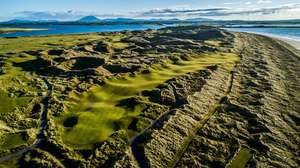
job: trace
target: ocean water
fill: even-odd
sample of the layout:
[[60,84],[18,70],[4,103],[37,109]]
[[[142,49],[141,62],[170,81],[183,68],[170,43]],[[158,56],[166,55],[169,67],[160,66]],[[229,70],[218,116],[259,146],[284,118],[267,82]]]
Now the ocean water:
[[277,37],[279,37],[291,39],[295,40],[300,41],[300,28],[226,28],[226,30],[238,32],[244,32],[253,33],[270,36]]
[[17,37],[38,36],[53,35],[64,34],[76,34],[83,33],[104,32],[111,32],[129,30],[141,30],[154,29],[158,29],[167,26],[161,25],[152,25],[148,24],[143,25],[139,24],[127,24],[121,25],[122,24],[118,25],[26,25],[16,26],[14,27],[23,28],[33,28],[48,29],[46,30],[41,30],[22,32],[16,32],[4,34],[0,34],[0,37]]
[[[169,26],[177,26],[175,25],[154,25],[146,24],[148,25],[136,24],[125,24],[121,25],[28,25],[16,26],[23,28],[35,28],[48,29],[46,30],[42,30],[23,32],[17,32],[5,34],[0,34],[0,37],[11,37],[34,36],[43,36],[47,35],[66,34],[90,33],[97,32],[111,32],[127,30],[140,30],[153,29],[157,29]],[[300,27],[290,28],[254,28],[249,25],[247,25],[251,27],[243,28],[226,28],[226,30],[240,32],[245,32],[254,33],[276,37],[280,37],[287,38],[300,41]],[[246,24],[242,26],[247,26]],[[235,25],[238,26],[240,25]]]
[[235,24],[231,25],[226,25],[231,28],[247,27],[254,28],[252,27],[263,26],[271,26],[286,27],[300,27],[300,24]]

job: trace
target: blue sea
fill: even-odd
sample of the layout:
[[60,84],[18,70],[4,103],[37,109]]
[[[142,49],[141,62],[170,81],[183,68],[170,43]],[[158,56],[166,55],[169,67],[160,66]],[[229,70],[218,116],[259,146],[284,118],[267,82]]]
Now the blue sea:
[[[144,24],[146,25],[138,24],[123,24],[118,25],[22,25],[16,27],[27,28],[35,28],[48,29],[46,30],[42,30],[23,32],[17,32],[5,34],[0,34],[0,37],[13,37],[36,36],[55,35],[60,34],[77,34],[82,33],[105,32],[111,32],[127,30],[140,30],[153,29],[157,29],[169,26],[177,26],[175,25],[158,25]],[[260,34],[267,35],[275,37],[280,37],[292,39],[300,41],[300,27],[290,28],[254,28],[249,25],[235,25],[238,26],[249,26],[246,28],[238,28],[234,27],[230,28],[226,28],[227,30],[239,32],[247,32]],[[284,26],[289,26],[288,24]],[[295,25],[298,26],[300,25]]]
[[238,32],[244,32],[253,33],[270,36],[274,37],[285,38],[291,39],[295,40],[300,41],[300,28],[294,27],[296,28],[226,28],[226,30],[228,30]]
[[167,26],[165,25],[158,25],[144,24],[146,25],[138,24],[123,24],[125,25],[120,24],[118,25],[19,25],[14,27],[23,28],[31,28],[44,29],[46,30],[41,30],[22,32],[16,32],[4,34],[0,34],[0,37],[18,37],[39,36],[54,35],[65,34],[75,34],[84,33],[105,32],[111,32],[129,30],[138,30],[157,29],[165,27]]

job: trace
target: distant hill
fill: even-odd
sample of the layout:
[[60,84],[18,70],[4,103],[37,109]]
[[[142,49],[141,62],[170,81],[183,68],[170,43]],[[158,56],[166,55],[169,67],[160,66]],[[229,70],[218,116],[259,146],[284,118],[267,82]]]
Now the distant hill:
[[76,21],[77,22],[93,23],[98,22],[115,22],[122,23],[122,22],[126,23],[140,21],[146,21],[142,19],[125,18],[113,18],[103,19],[99,19],[95,16],[86,16]]
[[170,19],[162,18],[151,18],[145,19],[123,18],[114,18],[100,19],[95,16],[89,15],[91,16],[86,16],[81,18],[81,19],[74,21],[71,20],[67,21],[47,20],[35,20],[19,19],[15,19],[7,21],[0,22],[1,25],[11,25],[32,24],[86,24],[129,24],[140,23],[138,24],[147,23],[172,24],[173,23],[194,23],[217,24],[221,25],[230,24],[298,24],[300,23],[300,19],[288,20],[256,20],[258,21],[252,20],[217,20],[205,18],[189,18],[185,19],[169,18]]
[[87,23],[92,22],[100,22],[101,20],[94,16],[86,16],[82,18],[77,21],[78,22],[83,22]]
[[130,22],[139,21],[141,20],[129,18],[111,18],[109,19],[104,19],[101,21],[106,22]]
[[8,23],[24,23],[33,22],[29,20],[25,20],[13,19],[14,20],[5,21]]

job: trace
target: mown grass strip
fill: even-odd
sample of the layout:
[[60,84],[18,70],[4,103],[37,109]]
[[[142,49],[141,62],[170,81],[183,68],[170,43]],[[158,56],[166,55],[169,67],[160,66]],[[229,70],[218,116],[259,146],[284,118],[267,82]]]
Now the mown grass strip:
[[[187,60],[182,60],[175,63],[167,61],[163,64],[156,65],[149,69],[148,73],[141,72],[134,75],[130,74],[126,74],[121,77],[109,79],[105,82],[106,84],[100,87],[98,86],[92,87],[89,91],[79,95],[74,94],[70,95],[72,98],[69,102],[71,105],[63,116],[56,119],[60,126],[61,124],[60,130],[65,143],[74,147],[84,148],[104,140],[115,131],[119,129],[127,129],[127,127],[130,123],[133,116],[138,116],[144,107],[138,106],[133,109],[124,108],[117,105],[120,101],[137,95],[144,90],[149,90],[153,89],[167,80],[179,75],[183,75],[190,72],[195,72],[204,69],[208,66],[219,64],[222,64],[226,67],[233,63],[238,59],[235,54],[227,53],[212,53],[210,54],[196,55],[192,56]],[[72,121],[68,118],[72,118],[73,123],[63,127],[66,121]]]
[[253,154],[252,150],[248,148],[244,147],[242,147],[234,157],[227,167],[225,168],[242,168],[246,167],[247,162],[252,158]]

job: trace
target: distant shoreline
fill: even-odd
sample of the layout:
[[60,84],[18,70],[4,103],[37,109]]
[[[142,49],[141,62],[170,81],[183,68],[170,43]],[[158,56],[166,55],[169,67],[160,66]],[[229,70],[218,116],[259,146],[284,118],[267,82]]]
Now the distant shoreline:
[[34,31],[47,30],[49,29],[37,28],[9,28],[3,27],[5,28],[0,28],[0,34],[5,34],[10,33],[21,32]]
[[250,29],[253,28],[292,28],[290,29],[296,28],[300,28],[300,26],[221,26],[221,28],[238,28],[236,29],[241,28],[243,29],[244,28]]
[[232,32],[242,32],[254,34],[261,35],[273,38],[274,39],[275,39],[286,42],[287,43],[292,46],[298,50],[300,50],[300,38],[298,37],[283,36],[269,33],[265,33],[250,31],[236,31],[231,29],[233,28],[225,28],[223,29],[228,30]]
[[292,46],[298,50],[300,50],[300,40],[295,40],[287,38],[281,37],[283,38],[273,37],[276,38],[287,43]]
[[300,39],[294,39],[290,37],[286,37],[282,36],[269,34],[258,33],[254,33],[252,34],[257,34],[266,36],[282,41],[286,43],[287,43],[292,46],[298,50],[300,50]]

